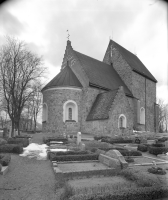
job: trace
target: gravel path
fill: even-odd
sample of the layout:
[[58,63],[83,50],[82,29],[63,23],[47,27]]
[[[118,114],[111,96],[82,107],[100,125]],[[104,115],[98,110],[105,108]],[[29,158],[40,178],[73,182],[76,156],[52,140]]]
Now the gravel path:
[[[5,176],[0,176],[0,200],[58,200],[57,195],[55,191],[55,177],[51,167],[51,164],[49,160],[44,161],[40,161],[35,159],[31,159],[14,154],[12,154],[11,157],[11,161],[9,166],[9,170]],[[41,143],[42,139],[42,135],[33,135],[34,139],[32,139],[32,142],[37,142]]]

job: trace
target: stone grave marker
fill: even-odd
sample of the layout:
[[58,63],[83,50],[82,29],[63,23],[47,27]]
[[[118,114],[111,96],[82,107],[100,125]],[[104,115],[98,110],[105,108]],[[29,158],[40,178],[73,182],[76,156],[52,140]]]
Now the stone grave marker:
[[85,151],[85,144],[81,142],[79,143],[80,149],[81,151]]
[[121,170],[121,165],[119,160],[114,158],[112,158],[103,154],[100,154],[99,157],[99,161],[105,165],[109,167],[114,168],[118,170]]
[[105,155],[115,159],[119,160],[122,166],[122,168],[127,168],[128,166],[128,164],[125,160],[125,159],[122,155],[118,150],[109,150]]
[[81,132],[78,132],[77,135],[77,145],[79,145],[81,141]]
[[12,127],[10,125],[9,134],[9,138],[11,138],[12,132]]
[[165,142],[165,147],[168,148],[168,140],[166,141]]

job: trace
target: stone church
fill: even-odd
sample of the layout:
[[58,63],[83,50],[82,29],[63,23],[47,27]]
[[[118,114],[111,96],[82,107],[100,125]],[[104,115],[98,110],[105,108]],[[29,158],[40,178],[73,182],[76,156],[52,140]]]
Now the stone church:
[[43,96],[43,110],[42,129],[44,133],[63,134],[63,133],[70,134],[79,132],[86,133],[91,133],[97,135],[123,135],[128,136],[135,130],[144,131],[157,132],[158,128],[157,121],[158,121],[157,114],[158,107],[156,103],[156,85],[157,81],[136,55],[135,55],[123,47],[112,40],[110,40],[102,62],[98,60],[83,54],[73,49],[70,41],[68,40],[61,68],[60,73],[53,78],[42,90]]

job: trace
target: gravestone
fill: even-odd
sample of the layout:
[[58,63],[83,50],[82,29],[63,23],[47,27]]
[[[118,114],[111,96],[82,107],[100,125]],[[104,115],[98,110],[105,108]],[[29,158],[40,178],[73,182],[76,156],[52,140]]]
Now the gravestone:
[[103,154],[100,154],[99,157],[99,161],[103,164],[109,167],[114,168],[117,170],[121,170],[121,165],[119,160],[118,159],[112,158]]
[[77,135],[77,145],[79,145],[81,141],[81,132],[78,132]]
[[119,160],[119,161],[121,164],[122,168],[127,168],[128,166],[128,164],[125,160],[125,159],[121,153],[117,150],[109,150],[105,155],[115,159]]
[[168,141],[165,141],[165,147],[168,148]]
[[79,143],[80,149],[81,151],[85,151],[85,144],[81,142]]

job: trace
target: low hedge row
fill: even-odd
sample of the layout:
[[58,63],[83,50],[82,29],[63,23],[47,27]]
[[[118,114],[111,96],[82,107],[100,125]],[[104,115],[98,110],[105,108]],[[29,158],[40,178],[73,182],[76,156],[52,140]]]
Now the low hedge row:
[[0,153],[14,153],[19,154],[23,152],[23,145],[21,144],[4,144],[6,145],[1,145],[0,148]]
[[3,145],[7,143],[7,141],[5,139],[1,138],[0,139],[0,145]]
[[157,144],[152,144],[153,147],[165,147],[165,145],[161,143],[155,143]]
[[8,138],[7,142],[9,143],[7,144],[21,144],[24,146],[22,147],[27,147],[29,144],[29,140],[26,138]]
[[50,153],[48,156],[48,158],[52,161],[56,161],[60,162],[65,161],[76,161],[91,160],[98,160],[98,158],[99,154],[91,154],[75,155],[71,155],[57,156],[53,155],[55,154]]
[[110,143],[110,144],[119,143],[132,143],[132,140],[130,139],[116,138],[117,139],[111,138],[104,138],[100,141]]
[[8,166],[11,159],[11,155],[9,154],[0,154],[0,164],[3,166]]
[[126,149],[122,150],[117,150],[124,156],[142,156],[142,153],[139,151],[133,150],[129,150]]
[[168,197],[168,191],[167,187],[139,187],[137,188],[125,189],[121,191],[112,191],[111,193],[99,194],[85,194],[75,195],[68,199],[71,200],[113,200],[111,199],[120,200],[143,200],[156,199],[161,198]]
[[100,140],[109,138],[110,140],[110,137],[108,136],[94,136],[94,140]]
[[149,146],[149,153],[157,156],[159,154],[165,153],[164,154],[168,152],[168,148],[164,147],[159,147]]
[[57,141],[65,143],[69,142],[68,141],[68,139],[63,137],[64,136],[59,136],[53,137],[55,136],[51,137],[43,137],[43,143],[47,144],[48,143],[51,141]]
[[139,144],[137,148],[137,150],[141,151],[142,152],[147,152],[148,151],[148,147],[146,145],[140,144]]
[[88,154],[92,152],[85,150],[87,151],[70,151],[62,152],[64,151],[56,152],[51,152],[53,153],[57,156],[68,155],[79,155]]

